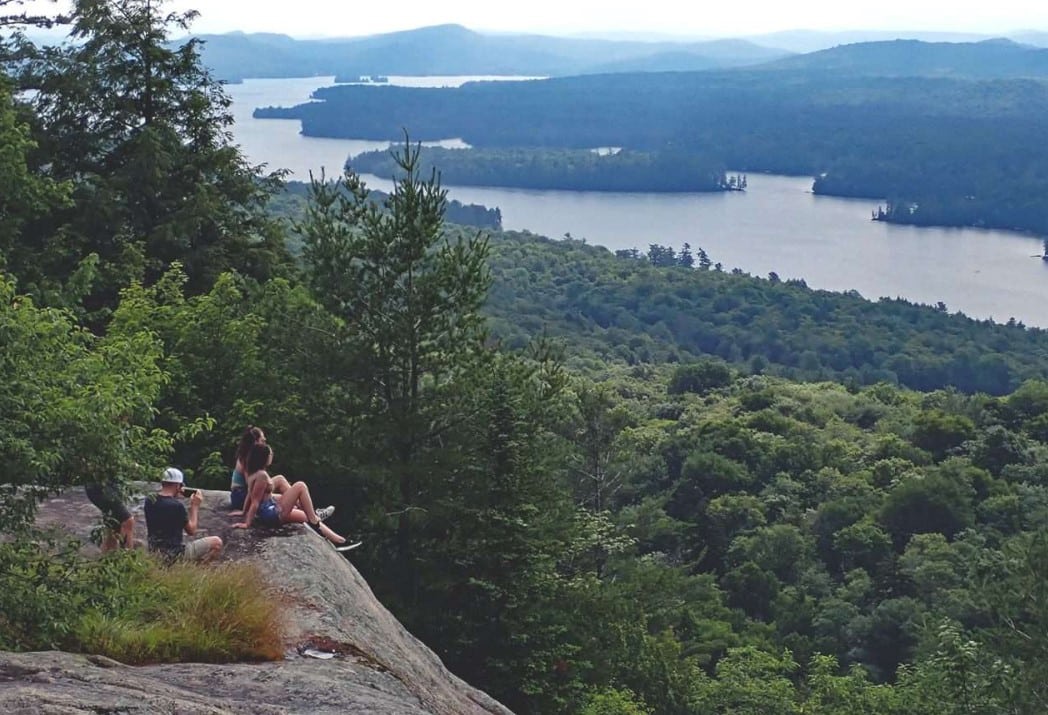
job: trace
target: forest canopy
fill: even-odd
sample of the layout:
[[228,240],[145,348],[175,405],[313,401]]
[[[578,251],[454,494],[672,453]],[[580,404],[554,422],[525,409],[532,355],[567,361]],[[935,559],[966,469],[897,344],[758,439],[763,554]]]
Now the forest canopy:
[[84,649],[84,624],[118,616],[128,607],[170,607],[145,588],[130,605],[115,576],[131,559],[89,557],[29,530],[38,499],[101,479],[121,489],[175,463],[200,487],[226,488],[236,439],[246,424],[264,425],[282,472],[308,476],[318,498],[339,505],[331,524],[363,537],[353,561],[385,604],[457,674],[521,713],[923,715],[1042,714],[1048,693],[1048,466],[1048,381],[1044,331],[971,320],[932,307],[813,291],[801,284],[723,272],[700,247],[612,253],[582,244],[447,224],[447,193],[410,141],[395,150],[399,177],[392,192],[377,198],[353,170],[334,181],[315,181],[288,218],[274,212],[282,180],[247,164],[228,136],[228,99],[199,64],[194,42],[169,49],[168,35],[193,17],[167,14],[158,0],[76,0],[72,43],[47,50],[4,35],[0,111],[0,453],[5,466],[0,482],[0,648],[29,650]]

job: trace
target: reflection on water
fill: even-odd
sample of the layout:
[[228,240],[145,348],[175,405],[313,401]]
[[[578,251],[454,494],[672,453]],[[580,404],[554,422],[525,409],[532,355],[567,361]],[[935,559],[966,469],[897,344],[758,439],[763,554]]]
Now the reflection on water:
[[[950,311],[1003,322],[1013,317],[1031,326],[1048,327],[1048,264],[1037,257],[1043,247],[1040,239],[1002,231],[905,227],[869,220],[877,201],[820,197],[810,193],[811,179],[748,174],[748,191],[710,194],[628,194],[449,187],[449,198],[501,208],[504,228],[557,237],[567,234],[613,249],[636,247],[644,252],[653,243],[679,248],[685,243],[705,249],[712,261],[759,276],[774,271],[782,278],[804,279],[810,287],[838,291],[855,290],[867,298],[898,297],[928,305],[943,301]],[[256,120],[250,117],[255,106],[285,106],[307,101],[311,90],[330,83],[329,78],[304,79],[252,80],[228,87],[234,100],[235,136],[250,161],[292,170],[294,178],[308,178],[309,171],[339,172],[347,156],[389,146],[384,142],[302,137],[294,120]],[[372,188],[389,188],[389,181],[366,176]],[[449,78],[412,78],[413,82],[444,81]],[[440,143],[452,147],[465,146],[459,139]],[[391,84],[405,79],[390,77]]]

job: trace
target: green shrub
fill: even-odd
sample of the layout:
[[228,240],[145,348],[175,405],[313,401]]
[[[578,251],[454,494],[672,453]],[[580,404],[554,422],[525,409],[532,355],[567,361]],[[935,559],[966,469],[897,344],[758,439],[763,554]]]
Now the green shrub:
[[142,551],[117,551],[98,559],[86,559],[80,552],[80,543],[45,540],[21,540],[0,545],[0,648],[12,650],[56,649],[102,654],[127,663],[198,661],[211,662],[277,659],[283,655],[283,628],[272,607],[269,593],[258,570],[251,564],[194,565],[181,563],[167,568]]
[[592,693],[589,697],[579,715],[650,715],[651,710],[629,690],[621,690],[609,688]]

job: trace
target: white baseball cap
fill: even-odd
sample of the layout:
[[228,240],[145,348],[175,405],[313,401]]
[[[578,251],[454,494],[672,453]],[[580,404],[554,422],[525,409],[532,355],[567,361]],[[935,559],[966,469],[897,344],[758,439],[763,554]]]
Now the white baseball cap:
[[174,467],[170,467],[165,469],[162,475],[161,481],[165,483],[169,483],[184,484],[184,476],[182,471]]

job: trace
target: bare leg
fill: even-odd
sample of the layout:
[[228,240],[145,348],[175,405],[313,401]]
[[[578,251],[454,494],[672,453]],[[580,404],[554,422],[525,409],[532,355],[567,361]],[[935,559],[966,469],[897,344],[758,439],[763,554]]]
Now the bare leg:
[[209,562],[216,558],[220,553],[223,545],[220,537],[214,536],[208,537],[207,536],[209,549],[207,554],[200,560],[203,562]]
[[[319,532],[330,541],[335,544],[344,544],[347,540],[345,537],[335,532],[323,522],[317,522],[319,527]],[[305,512],[301,509],[295,508],[290,511],[286,517],[282,514],[282,520],[286,523],[307,523],[307,517]]]
[[117,533],[107,527],[104,532],[100,546],[101,552],[104,553],[108,552],[117,548],[118,544]]
[[129,549],[133,547],[133,531],[135,520],[133,516],[126,520],[121,524],[119,533],[120,537],[121,546],[126,549]]
[[274,495],[279,494],[283,494],[290,490],[291,486],[290,482],[282,475],[278,475],[271,478],[271,484]]
[[206,563],[216,558],[220,554],[223,543],[220,537],[216,536],[208,536],[189,542],[185,547],[183,555],[186,560],[199,563]]
[[288,521],[288,515],[297,507],[303,511],[309,523],[315,523],[319,521],[314,508],[310,493],[306,484],[300,481],[290,486],[288,490],[279,500],[282,521]]

